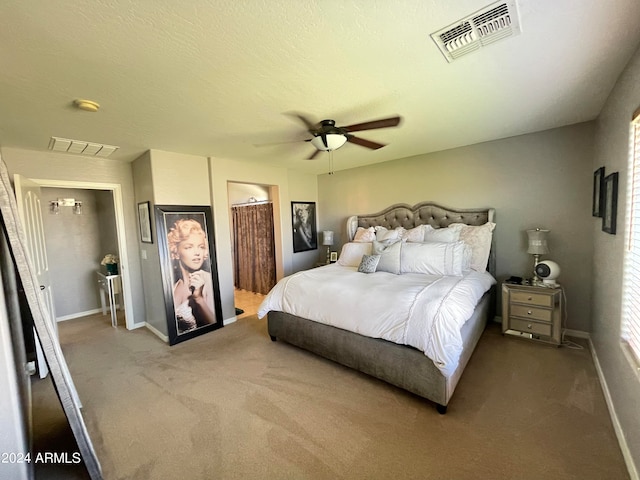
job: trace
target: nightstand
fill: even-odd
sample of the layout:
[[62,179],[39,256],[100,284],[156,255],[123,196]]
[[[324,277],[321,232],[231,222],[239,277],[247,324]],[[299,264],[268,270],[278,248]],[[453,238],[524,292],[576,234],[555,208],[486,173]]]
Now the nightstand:
[[561,287],[552,288],[541,286],[522,285],[503,283],[502,288],[502,333],[559,346],[561,344],[563,301]]

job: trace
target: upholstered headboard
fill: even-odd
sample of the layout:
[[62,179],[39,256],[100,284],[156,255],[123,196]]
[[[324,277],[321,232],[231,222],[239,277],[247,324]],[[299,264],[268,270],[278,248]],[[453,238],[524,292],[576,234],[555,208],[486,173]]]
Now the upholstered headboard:
[[[456,209],[447,207],[431,202],[422,202],[412,206],[405,204],[395,204],[378,213],[352,216],[347,219],[347,230],[349,241],[353,240],[356,231],[358,227],[382,226],[388,229],[393,229],[397,227],[402,227],[409,229],[422,224],[428,224],[435,228],[447,227],[450,223],[462,223],[474,226],[479,226],[489,222],[495,222],[495,209],[491,208],[463,209]],[[492,241],[492,247],[487,269],[495,278],[495,241]]]

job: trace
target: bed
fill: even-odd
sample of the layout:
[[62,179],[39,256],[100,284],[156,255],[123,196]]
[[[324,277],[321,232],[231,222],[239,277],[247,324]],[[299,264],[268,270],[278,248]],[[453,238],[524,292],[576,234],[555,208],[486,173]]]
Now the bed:
[[[259,318],[267,317],[269,335],[273,341],[281,340],[399,387],[434,402],[439,413],[444,414],[458,382],[488,321],[495,314],[495,251],[492,231],[495,226],[495,209],[453,209],[427,201],[415,205],[395,204],[376,214],[351,216],[347,219],[346,230],[349,241],[343,246],[338,263],[296,273],[279,281],[261,304],[258,314]],[[448,260],[435,266],[419,264],[417,271],[412,270],[413,260],[406,260],[403,253],[435,248],[448,252],[464,250],[465,255],[442,255]],[[425,326],[417,326],[418,316],[429,310],[434,314]],[[482,243],[487,245],[478,263],[478,233],[482,233]],[[454,230],[461,232],[458,241],[442,240]],[[365,264],[370,260],[380,262],[370,275],[362,275],[371,267]],[[461,302],[468,297],[471,304],[464,306],[443,301],[453,298]],[[383,311],[388,295],[400,295],[389,301],[390,311]],[[402,271],[395,260],[401,254],[389,252],[403,251]],[[368,249],[367,240],[371,240],[372,254],[359,253]],[[340,282],[351,282],[352,288],[342,287]],[[356,309],[349,309],[346,304],[359,305]],[[396,240],[384,238],[398,236]]]

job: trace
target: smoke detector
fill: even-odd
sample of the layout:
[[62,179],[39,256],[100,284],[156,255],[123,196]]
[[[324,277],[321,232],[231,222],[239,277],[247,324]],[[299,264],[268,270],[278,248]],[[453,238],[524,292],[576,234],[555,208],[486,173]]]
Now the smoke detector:
[[432,34],[431,37],[449,63],[458,58],[502,39],[521,33],[516,1],[512,0],[494,3],[473,14],[466,17]]

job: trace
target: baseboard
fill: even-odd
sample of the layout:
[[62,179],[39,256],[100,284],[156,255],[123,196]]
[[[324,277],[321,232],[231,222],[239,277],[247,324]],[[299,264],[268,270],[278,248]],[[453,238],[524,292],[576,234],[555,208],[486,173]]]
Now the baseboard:
[[577,338],[590,339],[590,333],[588,332],[577,330],[567,329],[563,329],[564,335],[565,335]]
[[600,365],[592,340],[588,336],[588,343],[603,392],[617,439],[630,476],[630,480],[640,480],[637,469],[632,456],[614,407],[611,395],[603,372]]
[[228,325],[237,321],[237,316],[234,316],[223,320],[223,326],[224,326]]
[[70,320],[86,316],[97,314],[102,312],[102,311],[102,308],[94,309],[88,311],[80,312],[68,315],[57,317],[56,316],[56,321],[59,322]]
[[145,327],[147,328],[166,343],[169,343],[169,339],[167,335],[164,334],[147,322],[144,323]]

